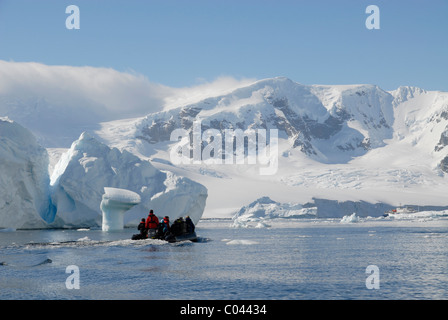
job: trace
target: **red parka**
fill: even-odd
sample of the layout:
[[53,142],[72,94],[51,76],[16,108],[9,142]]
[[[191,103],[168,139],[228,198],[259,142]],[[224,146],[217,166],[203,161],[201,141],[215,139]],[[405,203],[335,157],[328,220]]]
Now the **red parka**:
[[159,221],[157,217],[151,212],[150,212],[146,220],[146,228],[149,229],[157,229],[158,227]]

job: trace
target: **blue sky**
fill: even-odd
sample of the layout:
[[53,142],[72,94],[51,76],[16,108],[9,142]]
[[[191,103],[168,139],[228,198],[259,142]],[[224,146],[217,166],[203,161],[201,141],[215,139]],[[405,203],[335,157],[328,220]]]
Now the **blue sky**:
[[[105,67],[142,74],[152,82],[174,87],[192,86],[224,76],[261,79],[283,75],[302,84],[348,84],[369,83],[376,84],[386,90],[392,90],[401,85],[414,85],[430,90],[448,90],[448,1],[394,0],[309,1],[291,0],[165,0],[158,1],[126,0],[86,0],[82,1],[46,0],[0,0],[0,60],[23,62],[38,62],[49,65],[60,65]],[[366,7],[372,3],[380,8],[380,30],[369,30],[365,27]],[[65,28],[66,7],[73,4],[80,8],[80,30],[69,30]]]

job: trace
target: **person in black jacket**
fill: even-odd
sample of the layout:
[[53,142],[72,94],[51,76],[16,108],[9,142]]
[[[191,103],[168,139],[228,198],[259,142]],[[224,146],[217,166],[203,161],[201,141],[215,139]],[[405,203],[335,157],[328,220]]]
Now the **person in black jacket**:
[[188,216],[187,215],[185,221],[187,228],[187,233],[193,233],[195,230],[195,226],[190,217]]
[[139,225],[138,224],[138,229],[140,232],[140,234],[145,240],[148,236],[148,230],[146,228],[146,223],[144,218],[143,217]]
[[171,227],[171,231],[173,235],[177,236],[182,234],[183,233],[182,226],[184,222],[183,218],[181,217],[177,219],[176,219],[172,225]]

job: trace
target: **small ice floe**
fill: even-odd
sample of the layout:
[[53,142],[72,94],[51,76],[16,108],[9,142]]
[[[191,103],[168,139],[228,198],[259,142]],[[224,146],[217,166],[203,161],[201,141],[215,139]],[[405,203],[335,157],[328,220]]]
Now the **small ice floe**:
[[268,224],[263,221],[261,221],[254,227],[257,228],[268,228],[272,226]]
[[354,223],[359,222],[359,217],[355,215],[357,214],[355,213],[351,214],[353,215],[348,215],[343,217],[340,222],[341,223]]

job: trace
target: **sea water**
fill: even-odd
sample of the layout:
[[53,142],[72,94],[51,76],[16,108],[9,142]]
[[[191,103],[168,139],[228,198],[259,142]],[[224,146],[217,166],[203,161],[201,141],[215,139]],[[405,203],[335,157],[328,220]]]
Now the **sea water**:
[[448,220],[399,222],[361,219],[355,223],[341,223],[340,219],[316,220],[272,222],[261,228],[232,228],[230,220],[201,220],[197,226],[198,242],[169,243],[157,240],[130,241],[135,229],[126,229],[116,232],[104,232],[100,230],[42,230],[24,231],[5,230],[0,233],[0,299],[199,299],[203,300],[240,299],[284,300],[311,299],[448,299]]

